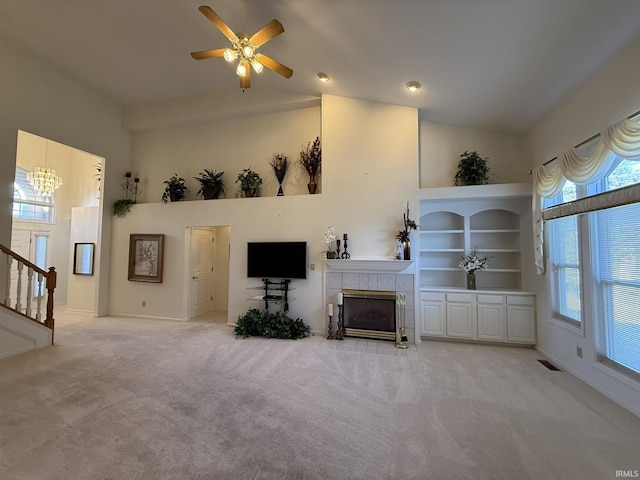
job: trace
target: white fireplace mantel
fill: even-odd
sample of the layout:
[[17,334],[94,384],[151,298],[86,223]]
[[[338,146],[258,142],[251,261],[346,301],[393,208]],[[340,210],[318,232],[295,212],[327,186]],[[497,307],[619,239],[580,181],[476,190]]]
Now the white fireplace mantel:
[[347,260],[339,259],[325,259],[326,271],[345,272],[376,273],[413,273],[414,261],[408,260],[376,259],[351,259]]

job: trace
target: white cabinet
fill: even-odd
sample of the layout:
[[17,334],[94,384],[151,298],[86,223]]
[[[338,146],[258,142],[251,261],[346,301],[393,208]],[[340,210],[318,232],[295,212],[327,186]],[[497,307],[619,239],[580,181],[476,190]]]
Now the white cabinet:
[[421,326],[421,335],[444,336],[446,332],[445,321],[445,313],[446,306],[445,299],[445,295],[441,293],[422,292],[420,296],[420,303],[422,319]]
[[535,345],[535,294],[527,292],[475,291],[445,289],[437,289],[429,290],[423,289],[420,294],[422,318],[421,336],[428,338],[445,338],[476,341],[481,342],[513,343]]
[[479,340],[496,341],[505,341],[507,337],[506,307],[504,303],[504,297],[501,295],[495,295],[477,294],[477,335]]
[[446,293],[446,334],[448,337],[467,338],[475,338],[475,307],[472,294],[454,293]]
[[536,340],[535,329],[535,313],[534,298],[532,297],[507,295],[507,341],[512,342],[534,344]]

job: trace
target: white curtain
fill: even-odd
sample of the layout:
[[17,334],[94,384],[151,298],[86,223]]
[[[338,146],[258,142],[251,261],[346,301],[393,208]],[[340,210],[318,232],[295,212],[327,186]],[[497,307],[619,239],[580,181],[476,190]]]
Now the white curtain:
[[640,160],[640,124],[629,119],[625,119],[609,127],[601,133],[591,153],[584,155],[580,154],[575,147],[559,155],[556,160],[533,170],[533,209],[535,262],[538,274],[544,273],[543,222],[541,207],[541,198],[551,198],[557,195],[562,189],[567,179],[577,184],[588,184],[596,181],[608,174],[617,156],[630,160]]

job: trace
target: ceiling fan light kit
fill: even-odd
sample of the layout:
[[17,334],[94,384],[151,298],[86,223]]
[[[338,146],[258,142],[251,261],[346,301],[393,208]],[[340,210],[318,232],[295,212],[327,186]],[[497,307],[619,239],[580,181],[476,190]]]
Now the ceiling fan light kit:
[[256,52],[259,47],[271,39],[284,32],[282,24],[275,19],[268,23],[250,37],[244,33],[234,33],[228,25],[208,6],[200,6],[199,11],[213,23],[231,42],[231,48],[205,50],[191,53],[192,57],[197,60],[210,58],[223,57],[227,62],[238,61],[236,73],[240,78],[240,85],[243,90],[250,87],[250,73],[251,67],[258,74],[266,67],[287,78],[292,76],[293,70],[271,58]]

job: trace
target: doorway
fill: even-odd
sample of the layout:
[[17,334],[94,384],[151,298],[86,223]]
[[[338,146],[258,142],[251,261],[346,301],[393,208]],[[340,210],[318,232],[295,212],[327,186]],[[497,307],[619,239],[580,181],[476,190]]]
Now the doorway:
[[229,280],[229,262],[230,226],[225,226],[188,227],[188,233],[190,250],[189,257],[189,314],[187,318],[227,323]]
[[[81,277],[71,274],[74,242],[93,243],[98,245],[102,220],[102,203],[100,192],[104,159],[69,146],[20,130],[17,135],[16,172],[14,184],[12,222],[12,249],[29,260],[44,268],[55,267],[57,274],[57,284],[54,296],[56,310],[76,311],[97,314],[99,259],[96,264],[95,275]],[[38,193],[28,180],[28,173],[42,166],[55,170],[63,183],[49,196]]]

